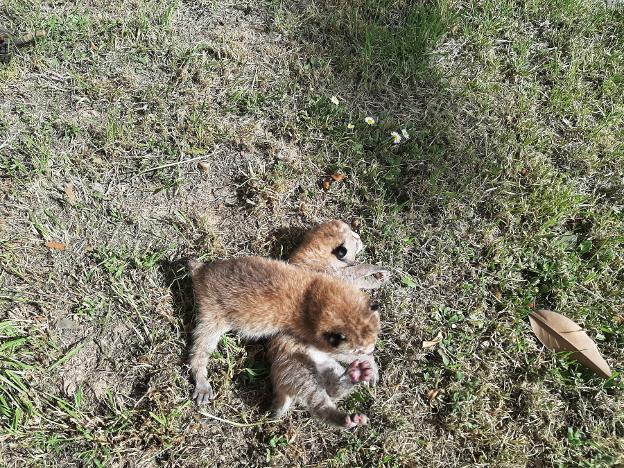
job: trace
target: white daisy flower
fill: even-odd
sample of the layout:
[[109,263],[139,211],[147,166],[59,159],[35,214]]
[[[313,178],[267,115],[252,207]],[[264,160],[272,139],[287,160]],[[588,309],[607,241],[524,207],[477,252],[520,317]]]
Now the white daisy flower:
[[330,99],[333,104],[335,105],[339,105],[339,100],[336,96],[332,96]]
[[409,134],[406,129],[402,129],[401,132],[402,135],[405,140],[408,140],[410,138]]
[[351,123],[350,123],[348,124],[347,125],[347,129],[351,130],[355,128],[355,125]]
[[375,123],[375,121],[373,117],[368,116],[363,120],[369,125],[374,125]]
[[400,134],[398,132],[394,131],[390,133],[393,139],[393,144],[397,144],[401,142],[402,139]]

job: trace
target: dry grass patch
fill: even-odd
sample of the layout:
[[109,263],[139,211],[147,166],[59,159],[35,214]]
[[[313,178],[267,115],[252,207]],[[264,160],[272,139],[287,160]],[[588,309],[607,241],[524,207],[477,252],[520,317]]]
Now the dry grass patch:
[[[617,5],[588,2],[423,2],[358,0],[347,4],[329,2],[92,1],[76,4],[16,1],[0,6],[0,24],[21,31],[44,29],[49,34],[0,68],[0,463],[8,465],[191,465],[217,461],[224,465],[418,466],[445,465],[612,465],[623,462],[624,428],[621,376],[602,381],[565,358],[546,352],[530,332],[527,315],[533,304],[562,312],[586,327],[615,371],[624,365],[623,216],[624,16]],[[210,367],[218,399],[201,411],[191,403],[185,352],[193,310],[188,279],[179,261],[191,254],[207,259],[253,254],[285,257],[307,225],[333,217],[360,219],[369,261],[381,262],[396,271],[392,285],[379,293],[385,316],[379,351],[381,385],[355,394],[346,404],[366,410],[372,425],[349,433],[329,429],[299,411],[278,423],[266,420],[270,392],[263,346],[226,337]],[[339,172],[348,176],[325,192],[319,184],[323,176]],[[391,133],[404,129],[410,136],[395,145]],[[439,333],[444,337],[434,348],[421,347]]]

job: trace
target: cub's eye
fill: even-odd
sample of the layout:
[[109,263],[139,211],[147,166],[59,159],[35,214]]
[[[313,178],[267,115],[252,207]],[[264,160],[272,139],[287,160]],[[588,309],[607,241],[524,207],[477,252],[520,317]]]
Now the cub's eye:
[[378,303],[374,303],[370,305],[370,309],[373,311],[378,311],[380,309],[380,305]]
[[338,346],[343,342],[347,340],[347,339],[343,334],[339,333],[328,332],[330,333],[325,333],[324,336],[325,340],[333,347],[337,347]]
[[346,247],[343,245],[341,245],[337,247],[331,252],[339,259],[341,259],[345,257],[348,251]]

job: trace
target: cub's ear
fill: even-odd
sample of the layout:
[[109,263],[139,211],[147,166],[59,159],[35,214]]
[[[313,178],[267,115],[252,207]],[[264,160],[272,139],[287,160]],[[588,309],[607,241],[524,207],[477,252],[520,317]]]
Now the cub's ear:
[[330,346],[334,347],[334,348],[339,346],[339,345],[347,340],[346,336],[344,334],[335,332],[328,332],[324,334],[324,338]]
[[373,313],[375,315],[379,318],[380,316],[380,305],[377,303],[373,303],[370,305],[370,309]]
[[337,247],[331,252],[339,259],[343,259],[346,256],[348,252],[347,248],[343,245],[341,245]]

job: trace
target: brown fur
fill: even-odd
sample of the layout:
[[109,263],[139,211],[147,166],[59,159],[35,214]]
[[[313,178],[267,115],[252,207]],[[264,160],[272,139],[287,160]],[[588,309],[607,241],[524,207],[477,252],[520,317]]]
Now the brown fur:
[[[286,413],[293,402],[302,404],[313,414],[333,424],[347,428],[366,423],[366,416],[359,414],[350,415],[337,409],[335,402],[347,394],[360,382],[375,383],[378,379],[378,368],[371,354],[366,354],[342,361],[331,355],[322,353],[288,336],[279,335],[272,339],[269,348],[269,355],[272,362],[271,373],[274,396],[274,416],[279,417]],[[363,245],[356,234],[342,221],[335,220],[322,224],[308,232],[303,241],[288,261],[302,268],[325,272],[339,278],[346,279],[358,287],[372,289],[380,286],[390,277],[389,272],[379,267],[364,264],[354,265],[355,255],[363,249]],[[361,380],[353,379],[353,372],[364,366],[370,371]],[[347,248],[347,254],[341,261],[335,257],[335,248],[342,245]],[[346,370],[340,363],[349,364]],[[373,277],[378,273],[382,273],[380,278]]]
[[321,352],[287,335],[280,335],[271,340],[269,354],[272,360],[271,369],[274,397],[273,416],[279,418],[285,414],[292,403],[301,403],[314,415],[334,425],[347,428],[367,423],[367,417],[361,414],[349,414],[336,408],[335,402],[352,391],[355,385],[361,382],[373,382],[377,380],[377,367],[370,355],[351,356],[347,370],[329,354]]
[[[355,256],[364,248],[359,236],[353,232],[347,224],[339,220],[331,220],[318,226],[307,233],[301,243],[290,256],[289,263],[295,264],[311,270],[331,272],[347,267],[355,262]],[[344,258],[338,259],[334,252],[339,246],[344,246],[347,252]]]
[[[198,310],[197,322],[194,332],[190,364],[196,383],[194,398],[201,404],[213,397],[213,392],[207,380],[207,364],[209,355],[214,351],[221,336],[228,331],[236,331],[247,338],[261,338],[283,333],[293,336],[302,343],[341,358],[372,352],[379,330],[379,316],[371,310],[368,296],[352,286],[323,274],[307,271],[283,262],[256,257],[245,257],[236,259],[203,264],[193,261],[189,262]],[[343,334],[347,339],[333,347],[328,340],[328,334]]]
[[[380,266],[365,264],[356,264],[356,255],[362,251],[364,247],[359,235],[352,230],[349,225],[339,220],[331,220],[318,226],[307,233],[302,242],[289,258],[288,263],[307,269],[326,273],[350,283],[361,289],[375,289],[380,287],[388,281],[391,275],[389,271]],[[338,247],[343,247],[346,252],[343,258],[337,258],[337,251]]]

